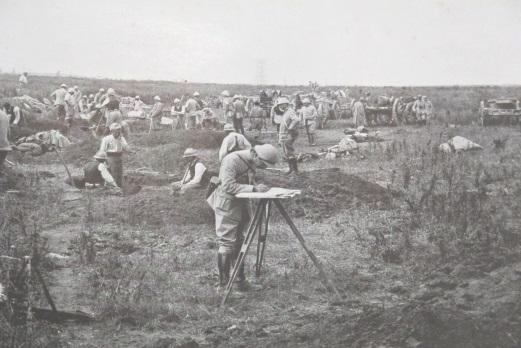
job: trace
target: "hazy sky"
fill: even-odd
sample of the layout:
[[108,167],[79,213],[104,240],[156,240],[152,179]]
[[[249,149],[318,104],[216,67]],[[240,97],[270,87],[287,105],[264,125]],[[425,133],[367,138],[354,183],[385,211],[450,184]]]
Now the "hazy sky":
[[0,0],[0,70],[55,73],[118,78],[180,80],[203,82],[305,84],[312,79],[322,84],[399,85],[482,84],[521,84],[521,0],[380,0],[335,1],[331,0],[127,0]]

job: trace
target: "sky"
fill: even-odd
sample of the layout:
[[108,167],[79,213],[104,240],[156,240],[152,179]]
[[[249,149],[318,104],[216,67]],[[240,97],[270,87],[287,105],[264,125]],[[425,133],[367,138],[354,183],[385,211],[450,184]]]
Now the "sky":
[[515,0],[279,0],[9,0],[0,0],[0,69],[5,72],[56,73],[93,77],[225,83],[274,84],[305,84],[309,81],[316,81],[322,85],[419,85],[516,84],[521,83],[521,1]]

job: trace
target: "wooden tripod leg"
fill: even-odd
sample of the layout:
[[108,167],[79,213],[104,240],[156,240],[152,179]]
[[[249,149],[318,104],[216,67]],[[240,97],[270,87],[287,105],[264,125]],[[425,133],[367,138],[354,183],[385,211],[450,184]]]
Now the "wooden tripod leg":
[[[257,257],[255,267],[255,274],[258,278],[260,275],[266,242],[267,235],[268,231],[269,221],[271,213],[271,200],[267,200],[267,205],[265,211],[265,226],[260,225],[259,228],[258,240],[257,249]],[[264,232],[262,232],[262,227],[264,227]]]
[[34,267],[33,268],[42,286],[44,293],[44,294],[50,305],[53,311],[53,312],[57,312],[57,309],[53,300],[51,296],[44,280],[38,268]]
[[327,276],[320,262],[313,252],[308,248],[302,235],[298,230],[280,202],[279,200],[275,199],[274,202],[277,207],[289,226],[292,231],[297,238],[303,248],[311,259],[318,271],[323,281],[325,286],[331,290],[341,299],[340,294],[332,282]]
[[238,256],[235,263],[231,276],[226,287],[225,294],[221,302],[221,306],[224,305],[230,293],[235,279],[238,274],[240,267],[243,263],[247,252],[254,238],[255,234],[257,230],[257,225],[264,210],[266,204],[265,200],[261,200],[258,205],[254,216],[250,222],[249,226]]

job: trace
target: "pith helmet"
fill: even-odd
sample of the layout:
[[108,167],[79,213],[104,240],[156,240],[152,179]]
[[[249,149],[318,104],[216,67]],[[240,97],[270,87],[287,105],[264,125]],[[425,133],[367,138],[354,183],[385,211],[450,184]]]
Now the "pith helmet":
[[273,145],[269,144],[264,144],[262,145],[255,145],[254,149],[258,156],[260,160],[267,163],[271,165],[276,164],[279,160],[278,152],[277,150]]
[[123,127],[120,126],[122,125],[118,123],[112,123],[109,127],[109,129],[110,131],[119,130]]
[[281,97],[277,99],[276,106],[278,106],[286,104],[290,104],[289,100],[285,97]]
[[188,148],[184,151],[183,158],[191,157],[194,157],[198,155],[198,151],[192,148]]

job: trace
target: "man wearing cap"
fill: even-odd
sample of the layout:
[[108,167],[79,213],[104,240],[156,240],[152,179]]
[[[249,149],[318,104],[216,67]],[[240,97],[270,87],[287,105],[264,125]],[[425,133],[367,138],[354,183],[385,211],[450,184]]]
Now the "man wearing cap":
[[226,90],[221,93],[222,97],[222,106],[224,114],[225,122],[228,123],[232,123],[235,111],[234,110],[233,101],[231,97],[230,98],[230,93]]
[[54,102],[54,106],[56,107],[58,115],[58,120],[64,120],[66,115],[65,102],[65,98],[67,94],[67,87],[65,84],[61,84],[60,88],[51,93],[51,97],[55,98]]
[[4,111],[0,109],[0,176],[3,175],[3,168],[4,162],[9,151],[11,151],[11,147],[9,143],[8,137],[10,129],[9,117]]
[[[280,126],[282,118],[282,117],[284,113],[279,107],[277,104],[277,99],[275,99],[274,103],[270,111],[270,117],[272,124],[276,126],[277,132],[277,134],[280,130]],[[276,94],[276,92],[273,93]]]
[[206,187],[209,181],[209,173],[205,165],[201,161],[198,157],[198,151],[192,148],[187,148],[184,152],[183,157],[187,163],[187,167],[183,176],[182,180],[173,183],[172,186],[173,191],[180,190],[182,193],[189,189],[194,189],[199,188]]
[[300,110],[301,118],[304,122],[306,128],[306,132],[308,137],[308,141],[311,146],[316,146],[315,139],[315,134],[316,126],[318,115],[317,111],[314,105],[312,105],[310,99],[306,97],[302,100],[303,105]]
[[[228,281],[231,265],[238,256],[243,240],[243,231],[249,222],[248,205],[245,201],[236,198],[235,195],[242,192],[266,192],[270,188],[263,184],[252,185],[250,180],[254,175],[257,168],[264,168],[278,163],[278,154],[276,148],[268,143],[246,150],[237,151],[225,156],[220,166],[219,177],[220,184],[206,200],[214,211],[218,247],[217,262],[219,273],[219,288],[225,287]],[[238,274],[239,282],[239,289],[245,290],[246,284],[243,264]]]
[[104,137],[101,142],[99,151],[106,153],[109,169],[118,187],[122,187],[123,169],[122,157],[124,152],[129,152],[129,147],[127,142],[121,133],[122,125],[118,123],[114,123],[109,127],[111,134]]
[[415,99],[412,109],[414,116],[416,122],[419,122],[421,119],[421,114],[423,113],[424,107],[422,100],[422,96],[420,95],[418,95]]
[[218,121],[216,116],[210,107],[204,107],[202,111],[202,118],[201,125],[203,129],[217,129],[218,127]]
[[263,128],[266,129],[265,120],[265,111],[261,108],[260,103],[261,102],[257,100],[253,102],[253,106],[249,113],[250,121],[250,129],[254,129],[259,131],[260,132]]
[[428,113],[428,108],[427,97],[425,96],[421,96],[417,111],[417,119],[419,123],[424,125],[427,123]]
[[219,155],[219,160],[221,163],[225,156],[233,152],[237,151],[250,149],[251,145],[244,135],[236,132],[232,124],[227,123],[224,127],[224,132],[227,134],[222,143],[220,148]]
[[175,129],[185,129],[185,122],[184,117],[183,106],[181,105],[181,101],[179,98],[175,98],[173,102],[173,106],[171,108],[171,116],[176,117],[177,121]]
[[26,87],[26,86],[28,83],[28,74],[29,73],[25,72],[19,77],[19,85],[21,88]]
[[197,125],[197,111],[201,109],[200,108],[199,104],[195,98],[199,96],[199,92],[195,92],[192,97],[189,98],[186,103],[184,107],[186,120],[186,128],[189,129],[195,129]]
[[137,95],[134,97],[133,104],[133,108],[132,110],[128,112],[128,117],[131,117],[140,118],[144,116],[144,109],[143,111],[144,102],[141,100],[139,95]]
[[361,97],[353,104],[353,118],[354,126],[357,127],[363,126],[367,126],[365,112],[364,99],[365,98]]
[[[107,154],[99,150],[94,156],[95,161],[91,161],[85,165],[83,169],[84,173],[83,177],[73,177],[74,185],[79,188],[82,188],[88,185],[95,187],[99,185],[120,190],[117,185],[113,177],[110,172],[108,167],[106,163],[107,159]],[[71,185],[70,178],[67,178],[66,181],[67,184]]]
[[65,104],[66,114],[65,118],[66,130],[66,135],[68,134],[71,127],[76,111],[76,107],[77,109],[76,103],[75,92],[73,88],[69,88],[65,98]]
[[98,92],[95,94],[94,99],[94,103],[96,104],[100,104],[105,93],[105,89],[104,88],[100,88]]
[[160,123],[164,106],[161,102],[161,98],[157,95],[153,98],[155,102],[150,113],[149,118],[150,116],[151,128],[153,130],[160,130]]
[[276,106],[283,112],[279,130],[279,142],[282,148],[284,157],[288,163],[289,169],[288,174],[293,173],[298,173],[297,160],[295,156],[294,142],[295,142],[298,136],[298,132],[299,118],[293,109],[289,107],[289,101],[286,97],[282,97],[277,100]]
[[235,95],[233,99],[234,110],[233,121],[233,125],[235,129],[235,131],[244,134],[243,120],[246,113],[244,102],[242,100],[240,95]]
[[103,100],[101,107],[105,109],[105,120],[106,118],[105,127],[105,134],[109,134],[111,125],[117,123],[122,127],[122,132],[124,136],[129,136],[129,131],[128,124],[123,121],[123,116],[120,110],[120,103],[118,98],[114,89],[109,88],[106,95]]
[[331,107],[330,106],[329,101],[327,98],[327,94],[326,92],[322,92],[320,97],[318,101],[317,118],[317,128],[319,129],[323,129],[327,120],[329,117],[331,111]]

